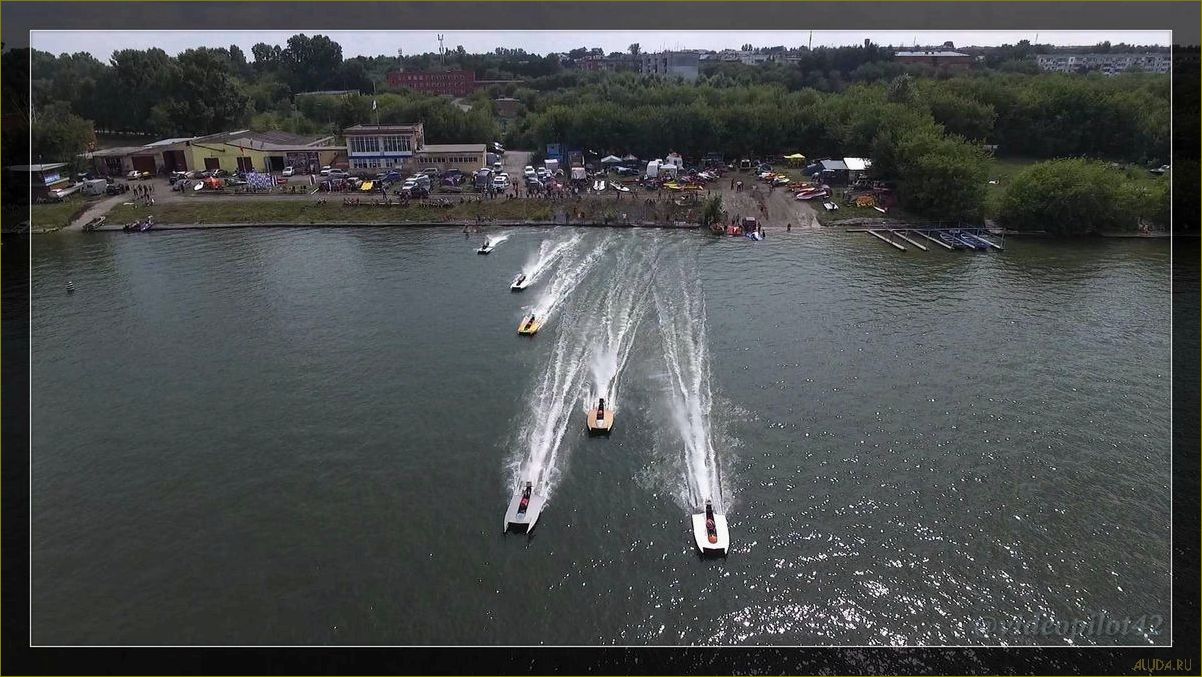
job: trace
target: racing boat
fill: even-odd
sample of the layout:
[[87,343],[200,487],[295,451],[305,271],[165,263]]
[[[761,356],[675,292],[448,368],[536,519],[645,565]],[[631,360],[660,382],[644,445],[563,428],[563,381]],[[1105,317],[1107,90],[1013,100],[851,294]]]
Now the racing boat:
[[537,333],[541,326],[542,322],[537,319],[535,315],[532,313],[524,317],[518,327],[518,334],[531,336]]
[[608,435],[611,431],[614,419],[614,413],[612,409],[607,407],[604,398],[599,398],[598,406],[588,412],[586,424],[590,435],[598,435],[603,434]]
[[750,232],[746,232],[744,235],[745,238],[755,241],[760,241],[764,239],[763,234],[758,231],[752,231]]
[[486,238],[484,244],[477,250],[477,254],[486,255],[492,252],[495,246]]
[[525,273],[519,273],[514,279],[511,285],[511,291],[516,292],[522,291],[530,284],[530,280]]
[[727,556],[729,544],[726,516],[715,512],[711,501],[707,499],[703,512],[692,515],[693,533],[697,547],[703,556]]
[[616,191],[621,192],[629,192],[632,190],[628,187],[617,183],[610,182],[609,186]]
[[504,517],[505,532],[514,531],[521,533],[529,533],[534,527],[545,501],[545,497],[534,493],[533,482],[525,481],[517,487]]

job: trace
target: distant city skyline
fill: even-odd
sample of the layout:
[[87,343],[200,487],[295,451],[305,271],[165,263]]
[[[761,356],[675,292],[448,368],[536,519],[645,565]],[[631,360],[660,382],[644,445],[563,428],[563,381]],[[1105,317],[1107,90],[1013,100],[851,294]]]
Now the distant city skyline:
[[[438,51],[437,35],[441,33],[448,51],[462,45],[469,53],[493,52],[497,47],[523,50],[540,55],[583,47],[601,47],[605,52],[626,51],[631,43],[639,43],[642,50],[650,52],[679,49],[738,49],[741,45],[803,47],[810,43],[811,31],[385,31],[301,30],[275,31],[32,31],[31,43],[34,48],[56,54],[84,51],[106,62],[115,50],[159,47],[172,56],[190,48],[239,46],[251,61],[251,47],[259,42],[282,45],[294,34],[325,35],[341,45],[344,58],[383,56],[396,56],[399,47],[405,56]],[[836,31],[812,31],[813,47],[860,45],[866,38],[877,44],[898,47],[941,45],[949,40],[958,47],[1011,45],[1022,40],[1065,46],[1084,46],[1103,42],[1169,46],[1173,37],[1169,31]]]

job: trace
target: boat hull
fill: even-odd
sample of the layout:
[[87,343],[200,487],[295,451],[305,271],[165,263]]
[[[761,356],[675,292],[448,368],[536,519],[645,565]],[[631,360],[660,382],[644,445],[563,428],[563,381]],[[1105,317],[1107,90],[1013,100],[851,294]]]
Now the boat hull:
[[521,499],[524,487],[519,487],[514,494],[507,509],[504,520],[505,532],[528,533],[534,529],[546,500],[544,496],[532,493],[525,512],[519,512]]
[[724,557],[728,554],[729,546],[729,537],[726,518],[724,514],[714,513],[714,518],[717,535],[717,540],[714,544],[709,542],[705,524],[706,519],[705,512],[692,514],[692,525],[695,544],[702,556]]
[[597,415],[597,410],[594,408],[587,413],[586,426],[590,435],[609,435],[612,429],[614,421],[614,414],[612,409],[606,409],[599,421]]

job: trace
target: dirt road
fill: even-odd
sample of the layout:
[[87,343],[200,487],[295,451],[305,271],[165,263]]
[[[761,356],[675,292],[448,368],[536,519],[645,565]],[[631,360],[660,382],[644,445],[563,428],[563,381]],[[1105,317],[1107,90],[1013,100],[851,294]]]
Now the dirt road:
[[[787,224],[792,224],[792,229],[821,229],[815,210],[807,203],[796,200],[793,193],[786,188],[778,188],[771,190],[764,183],[756,181],[751,173],[728,173],[725,177],[710,185],[722,195],[724,211],[733,218],[752,217],[760,219],[767,230],[784,229]],[[729,187],[732,179],[743,182],[743,190],[739,193]]]

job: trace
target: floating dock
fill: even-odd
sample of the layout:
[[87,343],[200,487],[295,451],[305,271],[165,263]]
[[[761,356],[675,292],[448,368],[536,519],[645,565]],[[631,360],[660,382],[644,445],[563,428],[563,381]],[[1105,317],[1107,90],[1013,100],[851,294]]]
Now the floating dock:
[[917,237],[924,238],[948,250],[957,250],[957,248],[936,236],[942,233],[956,232],[956,239],[964,241],[967,247],[971,243],[978,242],[988,247],[975,248],[969,247],[964,251],[985,251],[992,249],[1003,251],[1003,246],[983,236],[984,229],[980,227],[933,227],[894,227],[848,228],[845,232],[867,233],[904,252],[907,248],[893,238],[909,243],[922,251],[929,251],[929,247],[917,241]]
[[928,251],[927,247],[914,240],[913,240],[906,236],[905,232],[900,230],[893,233],[893,234],[905,241],[913,245],[919,249],[923,251]]
[[902,251],[906,251],[906,248],[902,245],[882,235],[876,230],[867,230],[868,233],[893,246]]

